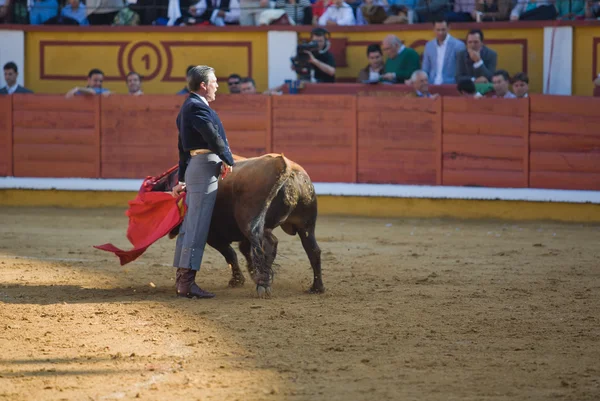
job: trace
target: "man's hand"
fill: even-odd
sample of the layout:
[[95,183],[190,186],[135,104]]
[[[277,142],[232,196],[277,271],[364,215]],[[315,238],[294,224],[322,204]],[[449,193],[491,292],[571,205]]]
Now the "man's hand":
[[265,8],[269,5],[269,0],[260,0],[260,7]]
[[224,10],[219,10],[217,14],[218,17],[224,18],[226,13]]
[[431,99],[435,99],[439,97],[440,96],[439,93],[436,93],[431,95]]
[[511,16],[510,14],[510,21],[517,21],[519,20],[519,16],[517,15],[512,14]]
[[317,61],[312,52],[304,50],[306,51],[304,51],[309,57],[309,61],[311,64],[315,64]]
[[180,196],[179,195],[185,191],[186,185],[185,183],[180,183],[174,187],[172,192],[172,196],[176,198]]
[[382,75],[381,78],[388,81],[395,81],[395,74],[393,73],[386,73]]
[[221,175],[220,177],[223,181],[227,175],[233,171],[233,170],[232,166],[225,164],[227,163],[222,163],[221,171]]
[[469,56],[474,63],[476,63],[480,61],[481,59],[480,52],[475,50],[467,49]]

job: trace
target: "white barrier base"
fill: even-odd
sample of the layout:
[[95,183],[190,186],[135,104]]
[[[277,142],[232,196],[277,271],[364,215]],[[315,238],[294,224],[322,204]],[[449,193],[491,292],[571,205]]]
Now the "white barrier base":
[[[582,203],[589,203],[600,204],[600,191],[512,188],[455,187],[447,186],[418,186],[383,184],[318,183],[314,183],[317,195],[348,196],[446,199],[501,200],[551,202]],[[142,182],[140,179],[97,179],[75,178],[32,178],[0,177],[0,189],[68,190],[73,191],[138,191]]]

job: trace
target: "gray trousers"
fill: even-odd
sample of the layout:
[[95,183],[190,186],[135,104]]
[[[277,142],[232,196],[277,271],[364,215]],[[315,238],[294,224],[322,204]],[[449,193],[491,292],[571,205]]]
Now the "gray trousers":
[[219,172],[220,174],[221,161],[218,156],[213,153],[191,156],[185,173],[186,191],[186,202],[187,210],[177,238],[173,267],[182,268],[188,268],[198,271],[200,268],[208,235],[214,206],[217,195]]

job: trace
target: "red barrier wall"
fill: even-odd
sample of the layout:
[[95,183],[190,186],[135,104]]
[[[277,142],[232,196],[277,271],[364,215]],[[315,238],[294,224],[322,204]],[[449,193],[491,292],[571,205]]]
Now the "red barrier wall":
[[600,104],[597,100],[585,97],[539,96],[531,96],[530,137],[531,162],[530,185],[536,188],[556,188],[600,190],[600,118],[598,114],[598,108]]
[[100,177],[100,98],[79,96],[66,100],[64,96],[45,95],[13,94],[12,98],[13,102],[13,145],[14,175],[22,177],[77,177],[96,178]]
[[443,98],[443,154],[442,158],[443,168],[443,185],[502,187],[528,187],[528,128],[529,104],[528,99],[487,99],[460,98]]
[[0,96],[0,176],[13,176],[13,152],[12,150],[13,146],[12,139],[13,141],[12,129],[13,131],[12,122],[12,96]]
[[372,183],[419,184],[435,185],[441,183],[441,176],[438,172],[438,160],[440,160],[441,142],[441,112],[442,100],[408,98],[370,97],[359,96],[358,101],[358,182]]

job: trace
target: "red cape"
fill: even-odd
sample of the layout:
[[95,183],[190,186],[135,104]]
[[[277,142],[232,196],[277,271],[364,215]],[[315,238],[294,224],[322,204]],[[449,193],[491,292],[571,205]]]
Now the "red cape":
[[102,245],[94,246],[94,248],[114,253],[119,257],[122,266],[136,259],[145,252],[147,248],[159,239],[166,235],[174,228],[182,222],[186,211],[185,198],[185,192],[175,199],[170,192],[152,191],[159,180],[174,171],[175,167],[157,178],[149,177],[143,183],[138,194],[134,200],[128,202],[129,208],[126,213],[129,218],[129,225],[127,231],[127,238],[135,248],[127,251],[122,250],[109,243]]

